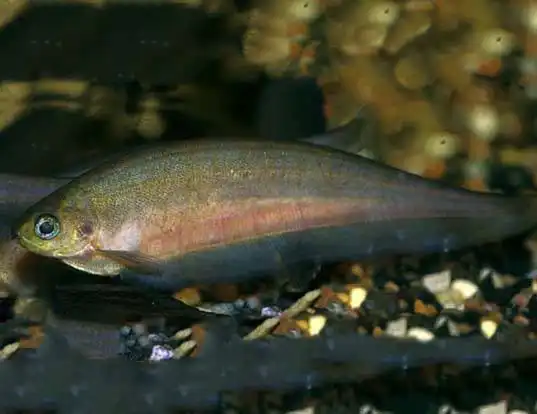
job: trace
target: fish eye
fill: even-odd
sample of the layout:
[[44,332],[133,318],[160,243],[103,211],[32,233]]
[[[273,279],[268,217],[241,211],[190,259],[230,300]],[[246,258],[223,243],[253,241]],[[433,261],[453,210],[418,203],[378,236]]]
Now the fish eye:
[[55,216],[48,214],[44,214],[37,217],[35,221],[34,231],[37,236],[43,240],[49,240],[55,238],[59,234],[60,230],[60,225],[59,221]]

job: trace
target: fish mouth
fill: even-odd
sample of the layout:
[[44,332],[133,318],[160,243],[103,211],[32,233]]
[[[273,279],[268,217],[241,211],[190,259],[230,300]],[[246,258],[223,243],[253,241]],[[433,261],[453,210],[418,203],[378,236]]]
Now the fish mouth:
[[20,235],[16,235],[18,236],[15,238],[21,246],[30,252],[41,256],[50,257],[57,257],[56,252],[50,252],[46,250],[44,250],[37,244],[23,237],[20,237]]
[[16,239],[22,247],[33,253],[41,256],[53,258],[58,259],[63,259],[77,257],[86,255],[92,251],[91,246],[86,246],[78,251],[66,253],[59,250],[49,251],[43,248],[38,244],[33,242],[29,239],[23,237],[19,235],[14,239]]
[[69,254],[63,253],[60,251],[54,252],[51,256],[51,257],[61,259],[65,259],[82,258],[86,257],[90,255],[94,252],[94,249],[89,245],[88,245],[75,252],[70,252]]

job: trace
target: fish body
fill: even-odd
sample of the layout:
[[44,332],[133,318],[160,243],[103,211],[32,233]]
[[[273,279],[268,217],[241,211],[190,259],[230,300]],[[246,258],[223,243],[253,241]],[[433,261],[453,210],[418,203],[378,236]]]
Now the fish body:
[[[33,293],[35,288],[34,280],[38,272],[42,272],[44,264],[52,264],[52,261],[47,261],[23,248],[17,241],[11,239],[11,221],[17,218],[30,206],[80,175],[118,156],[128,155],[127,151],[123,150],[100,157],[71,169],[67,172],[58,175],[54,178],[14,174],[0,174],[0,296],[6,296],[12,294],[27,296]],[[329,133],[312,136],[314,143],[345,149],[351,145],[360,147],[360,140],[356,138],[362,127],[363,119],[358,117],[355,122]]]
[[[35,253],[58,258],[76,268],[99,275],[116,275],[126,270],[172,275],[176,287],[227,280],[233,280],[281,271],[285,266],[300,263],[319,263],[357,260],[372,256],[445,251],[494,241],[526,231],[537,223],[535,198],[511,198],[494,194],[485,194],[454,188],[407,173],[343,151],[306,143],[250,140],[222,141],[205,139],[154,146],[105,163],[67,184],[29,209],[21,219],[17,229],[20,244]],[[36,233],[38,228],[50,232],[41,238]]]

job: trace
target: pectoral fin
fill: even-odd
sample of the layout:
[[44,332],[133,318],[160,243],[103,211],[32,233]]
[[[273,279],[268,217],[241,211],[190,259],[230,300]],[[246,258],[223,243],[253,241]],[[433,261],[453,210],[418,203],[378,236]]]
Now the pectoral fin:
[[138,286],[142,286],[151,289],[169,292],[173,292],[177,290],[177,282],[166,276],[172,273],[165,265],[163,261],[151,257],[138,252],[124,251],[98,250],[100,254],[124,267],[119,272],[119,278],[126,283]]
[[99,250],[98,253],[134,272],[146,275],[155,276],[161,275],[161,265],[163,263],[159,260],[138,252],[111,250]]

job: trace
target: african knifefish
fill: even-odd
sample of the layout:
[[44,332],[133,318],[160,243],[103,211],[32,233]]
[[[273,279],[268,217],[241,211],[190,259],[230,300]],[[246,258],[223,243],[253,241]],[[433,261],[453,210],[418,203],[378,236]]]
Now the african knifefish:
[[202,139],[154,146],[108,161],[77,178],[34,205],[20,218],[16,230],[20,243],[29,250],[38,254],[55,257],[76,268],[99,275],[135,274],[142,275],[159,275],[175,287],[236,280],[263,274],[277,274],[291,264],[348,261],[383,255],[439,252],[490,242],[529,230],[537,224],[537,197],[513,198],[496,194],[485,194],[452,187],[386,166],[360,156],[325,146],[301,142],[283,142],[241,139],[233,140]]
[[[126,154],[125,150],[100,157],[90,162],[79,164],[62,174],[58,174],[56,178],[31,176],[12,174],[0,174],[0,296],[15,294],[24,296],[33,294],[38,276],[44,272],[44,266],[55,262],[29,252],[15,240],[11,240],[11,222],[22,214],[26,209],[68,182],[72,179],[114,157]],[[356,134],[360,135],[360,131],[365,123],[364,118],[359,116],[350,124],[333,131],[329,134],[320,134],[303,140],[313,143],[327,145],[348,150],[362,148],[361,139],[356,140]]]

